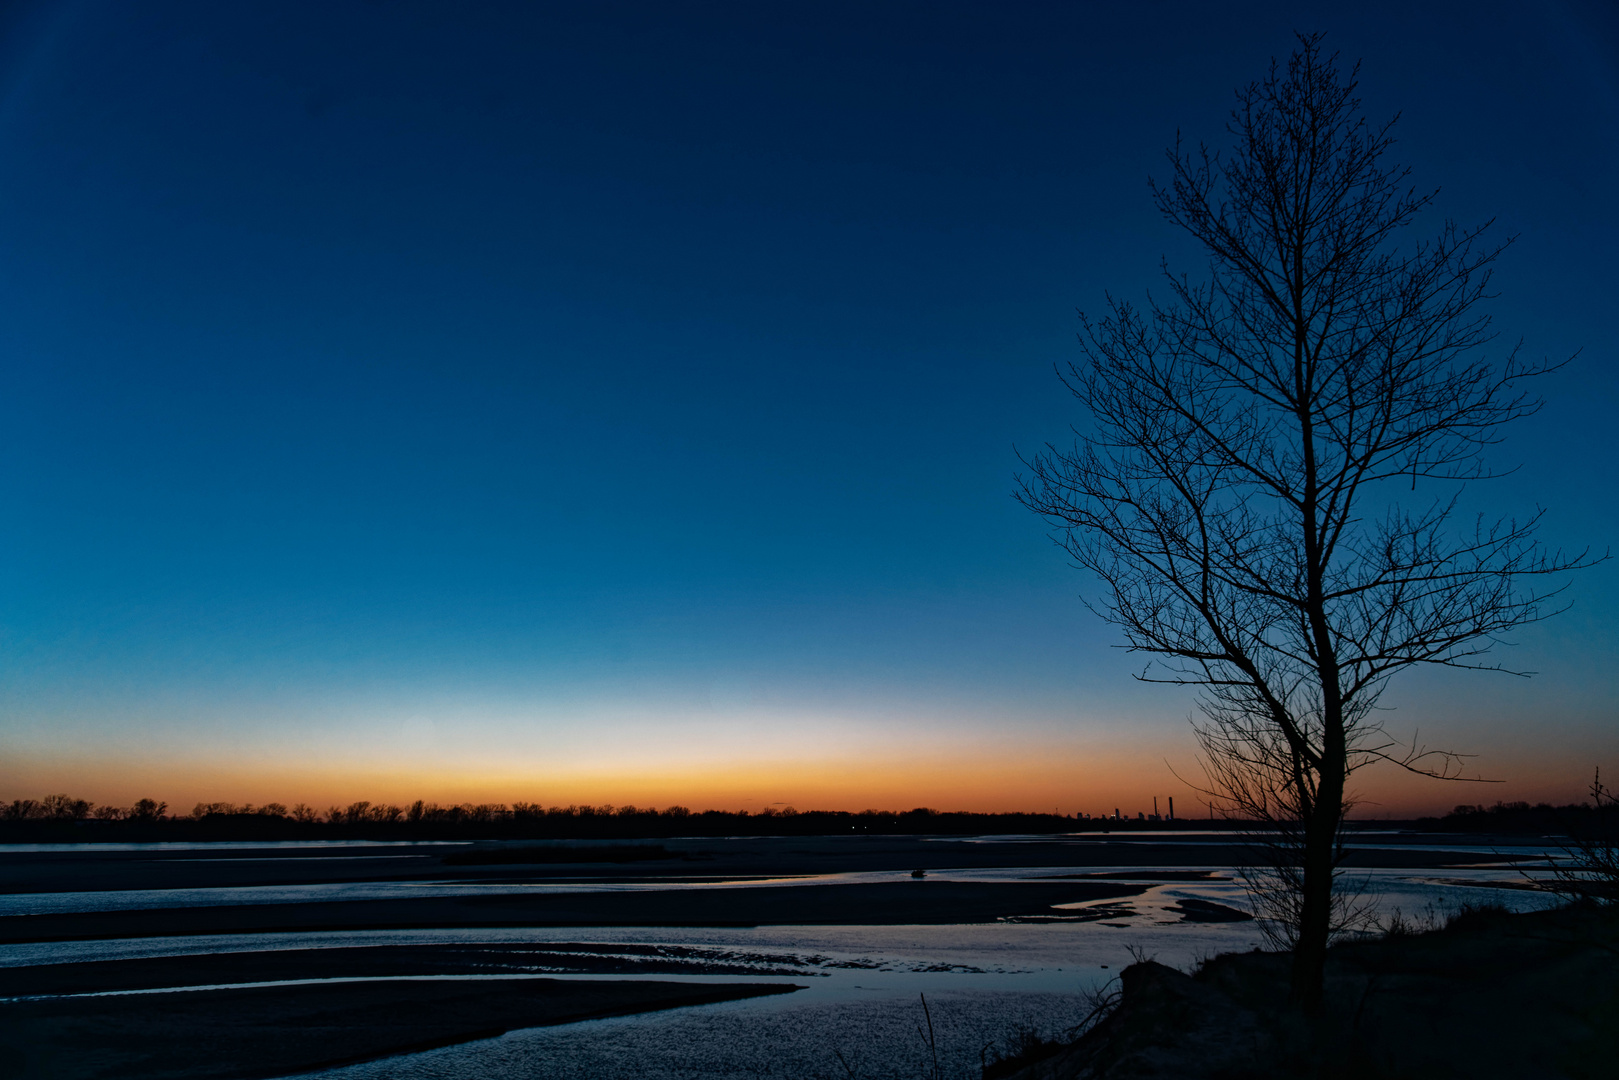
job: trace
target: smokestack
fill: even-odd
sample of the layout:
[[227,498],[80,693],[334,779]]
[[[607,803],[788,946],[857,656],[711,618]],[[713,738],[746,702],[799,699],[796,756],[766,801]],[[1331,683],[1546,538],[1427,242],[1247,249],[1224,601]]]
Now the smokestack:
[[1157,818],[1159,813],[1158,802],[1158,797],[1154,796],[1154,818]]
[[1168,819],[1173,822],[1174,818],[1173,798],[1172,796],[1168,798]]

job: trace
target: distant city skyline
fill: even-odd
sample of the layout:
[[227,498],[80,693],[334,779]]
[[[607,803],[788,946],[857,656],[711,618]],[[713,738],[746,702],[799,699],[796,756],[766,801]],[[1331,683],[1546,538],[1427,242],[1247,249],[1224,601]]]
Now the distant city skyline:
[[[1082,603],[1087,583],[1012,496],[1018,455],[1083,423],[1052,370],[1077,356],[1075,313],[1154,289],[1161,259],[1196,278],[1202,260],[1155,212],[1146,187],[1178,134],[1220,149],[1233,92],[1291,50],[1294,30],[1320,30],[1360,75],[1367,117],[1400,116],[1394,153],[1439,200],[1407,241],[1434,234],[1447,216],[1516,240],[1498,270],[1494,351],[1574,359],[1540,387],[1547,408],[1509,430],[1495,460],[1515,473],[1465,494],[1484,513],[1547,512],[1543,538],[1570,549],[1615,547],[1619,260],[1619,13],[1600,3],[1439,7],[1258,3],[1239,8],[926,5],[480,7],[181,3],[157,8],[71,0],[8,7],[0,24],[0,798],[67,792],[102,803],[471,801],[747,808],[1149,811],[1153,795],[1198,807],[1190,693],[1134,681],[1143,664]],[[1536,677],[1444,672],[1401,677],[1383,699],[1392,733],[1464,752],[1490,785],[1442,784],[1379,769],[1357,776],[1364,816],[1441,812],[1458,803],[1577,800],[1596,765],[1619,767],[1619,569],[1610,561],[1571,581],[1568,612],[1520,633],[1496,657]]]

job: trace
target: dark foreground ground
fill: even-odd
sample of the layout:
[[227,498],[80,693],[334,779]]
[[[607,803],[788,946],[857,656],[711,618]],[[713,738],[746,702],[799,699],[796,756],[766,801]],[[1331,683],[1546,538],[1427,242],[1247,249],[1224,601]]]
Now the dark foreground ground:
[[1413,1078],[1440,1080],[1612,1080],[1619,1075],[1619,916],[1613,909],[1568,908],[1523,914],[1475,913],[1456,918],[1448,929],[1342,945],[1330,950],[1324,1014],[1309,1022],[1286,1007],[1288,955],[1257,952],[1216,957],[1191,976],[1149,961],[1131,966],[1122,973],[1122,1002],[1108,1019],[1074,1046],[1005,1076],[1004,1080],[1370,1080]]

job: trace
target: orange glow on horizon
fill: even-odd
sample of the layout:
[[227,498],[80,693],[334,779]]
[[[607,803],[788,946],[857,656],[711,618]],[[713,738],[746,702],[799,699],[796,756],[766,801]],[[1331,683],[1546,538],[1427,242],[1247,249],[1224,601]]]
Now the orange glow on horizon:
[[[904,810],[922,806],[944,811],[1091,813],[1152,813],[1154,795],[1162,812],[1174,796],[1178,817],[1207,817],[1206,805],[1191,786],[1175,777],[1161,755],[1123,747],[1087,755],[1071,749],[1043,753],[945,754],[908,760],[856,758],[815,761],[754,761],[618,770],[561,767],[529,770],[506,767],[427,769],[328,764],[314,769],[282,763],[246,764],[222,761],[106,761],[87,757],[11,760],[0,771],[0,795],[6,800],[63,792],[104,804],[127,805],[144,796],[168,802],[171,813],[186,813],[198,802],[309,804],[319,810],[356,801],[404,805],[417,799],[443,804],[532,802],[549,806],[579,804],[759,811],[771,806],[811,810]],[[1448,812],[1455,804],[1521,800],[1562,804],[1581,799],[1583,778],[1550,762],[1511,785],[1451,784],[1398,775],[1392,769],[1359,774],[1354,786],[1363,798],[1355,818],[1405,817]],[[1179,769],[1182,776],[1198,775],[1189,757]]]

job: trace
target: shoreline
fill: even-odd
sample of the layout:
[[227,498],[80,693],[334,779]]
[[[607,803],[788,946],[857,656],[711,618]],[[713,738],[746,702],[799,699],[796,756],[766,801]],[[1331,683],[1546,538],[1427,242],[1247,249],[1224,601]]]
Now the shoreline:
[[1325,1005],[1319,1017],[1302,1016],[1288,1001],[1289,953],[1256,951],[1217,955],[1202,962],[1189,974],[1147,959],[1122,971],[1118,1004],[1094,1027],[1067,1045],[1044,1044],[1027,1063],[1009,1063],[995,1071],[996,1080],[1144,1080],[1165,1075],[1200,1080],[1239,1075],[1257,1080],[1336,1076],[1370,1077],[1419,1076],[1445,1080],[1512,1080],[1532,1076],[1593,1080],[1610,1076],[1619,1055],[1619,996],[1613,989],[1612,960],[1619,947],[1619,912],[1594,906],[1566,906],[1542,911],[1460,910],[1440,928],[1335,944],[1328,950]]

